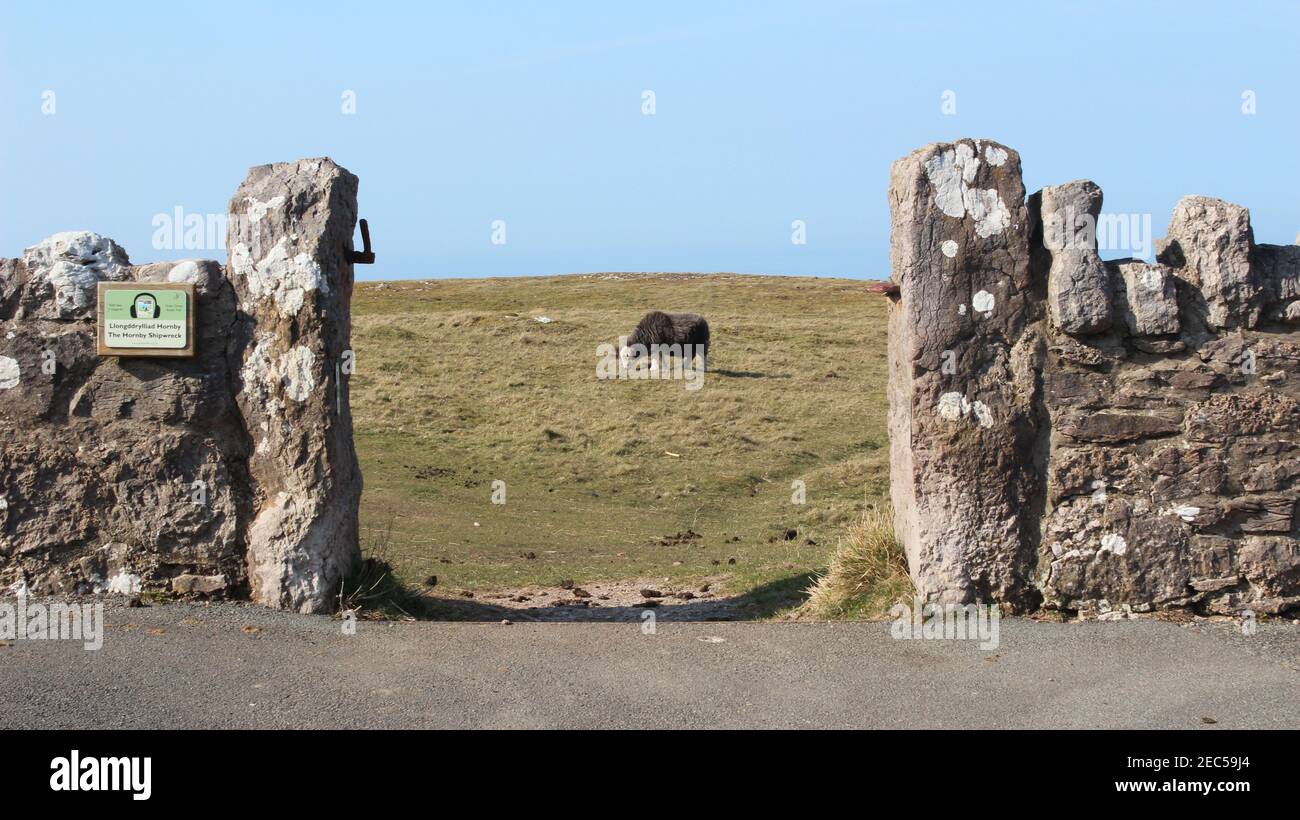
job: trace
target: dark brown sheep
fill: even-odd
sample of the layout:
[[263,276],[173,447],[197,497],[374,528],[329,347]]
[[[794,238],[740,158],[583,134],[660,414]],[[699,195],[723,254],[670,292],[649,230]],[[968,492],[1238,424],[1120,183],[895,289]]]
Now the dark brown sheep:
[[696,314],[653,311],[644,316],[619,348],[620,361],[627,365],[643,357],[650,356],[652,369],[672,354],[687,359],[699,357],[699,369],[706,369],[710,338],[710,332],[707,320]]

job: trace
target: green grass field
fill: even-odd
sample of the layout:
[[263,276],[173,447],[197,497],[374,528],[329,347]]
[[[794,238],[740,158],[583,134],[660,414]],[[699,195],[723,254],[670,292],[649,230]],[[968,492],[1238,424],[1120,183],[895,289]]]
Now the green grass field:
[[[555,277],[358,283],[353,303],[356,368],[351,385],[356,438],[365,484],[362,503],[364,542],[383,543],[384,556],[408,583],[436,573],[443,589],[490,590],[556,582],[656,578],[684,584],[708,578],[735,595],[807,586],[808,573],[825,568],[838,540],[867,507],[883,502],[888,488],[885,386],[885,303],[857,281],[728,275],[593,274]],[[648,309],[701,312],[711,323],[713,346],[703,388],[690,392],[683,381],[615,381],[596,378],[597,347],[626,333]],[[492,504],[493,481],[505,482],[505,505]],[[792,503],[795,479],[806,485],[806,504]]]

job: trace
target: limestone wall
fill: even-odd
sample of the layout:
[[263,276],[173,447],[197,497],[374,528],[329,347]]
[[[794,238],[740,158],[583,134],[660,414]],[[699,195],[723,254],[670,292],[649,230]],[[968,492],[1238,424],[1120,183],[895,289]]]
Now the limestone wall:
[[941,602],[1002,601],[1021,611],[1040,606],[1100,615],[1180,607],[1215,613],[1278,612],[1300,605],[1300,524],[1296,512],[1300,457],[1300,246],[1256,245],[1245,208],[1204,196],[1179,201],[1155,264],[1099,258],[1093,226],[1102,208],[1101,188],[1086,180],[1050,187],[1024,198],[1017,152],[984,139],[923,147],[894,164],[890,187],[893,279],[890,344],[891,482],[898,529],[919,591]]
[[[0,260],[0,589],[31,594],[162,593],[247,596],[267,605],[313,612],[329,608],[341,575],[357,557],[357,509],[361,482],[352,443],[347,384],[336,366],[349,346],[352,231],[356,221],[357,178],[325,158],[253,168],[231,203],[227,267],[206,260],[133,265],[116,242],[90,232],[60,233],[26,250],[21,258]],[[192,282],[196,287],[195,358],[122,358],[95,355],[96,283],[102,281]]]

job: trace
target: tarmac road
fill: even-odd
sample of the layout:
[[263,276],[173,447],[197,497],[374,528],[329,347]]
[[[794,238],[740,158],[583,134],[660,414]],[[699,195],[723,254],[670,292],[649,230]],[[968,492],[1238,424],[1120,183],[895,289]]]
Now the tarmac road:
[[970,641],[893,640],[887,624],[737,623],[658,623],[654,634],[644,634],[640,623],[360,623],[350,636],[338,620],[270,611],[241,604],[166,605],[143,608],[108,607],[103,648],[87,652],[79,642],[18,640],[0,650],[0,728],[238,728],[539,727],[652,728],[776,727],[1113,728],[1300,728],[1300,627],[1290,621],[1261,623],[1255,635],[1243,635],[1233,623],[1201,621],[1184,625],[1149,620],[1061,624],[1004,618],[998,648],[986,652]]

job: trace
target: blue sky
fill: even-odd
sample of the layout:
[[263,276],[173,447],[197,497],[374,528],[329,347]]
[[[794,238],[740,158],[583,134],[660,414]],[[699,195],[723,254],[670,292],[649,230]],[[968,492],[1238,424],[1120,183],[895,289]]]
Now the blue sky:
[[[997,139],[1022,153],[1027,189],[1088,177],[1103,187],[1107,212],[1150,214],[1159,236],[1177,199],[1190,192],[1218,196],[1250,207],[1257,241],[1293,242],[1300,227],[1300,53],[1297,3],[962,3],[736,2],[252,3],[22,3],[0,1],[0,255],[11,256],[56,230],[91,229],[116,238],[136,262],[197,256],[225,259],[225,251],[154,248],[155,214],[220,214],[250,165],[327,154],[361,177],[361,214],[370,220],[379,262],[361,273],[366,278],[485,276],[615,270],[721,271],[876,278],[888,274],[887,182],[890,162],[924,143],[967,136]],[[791,244],[791,222],[806,223],[807,244]],[[493,220],[506,221],[506,244],[491,243]],[[356,114],[341,112],[346,91],[355,92]],[[654,91],[655,114],[642,114],[645,90]],[[945,91],[955,92],[956,115],[942,110]],[[1246,91],[1254,93],[1255,114],[1241,112]]]

